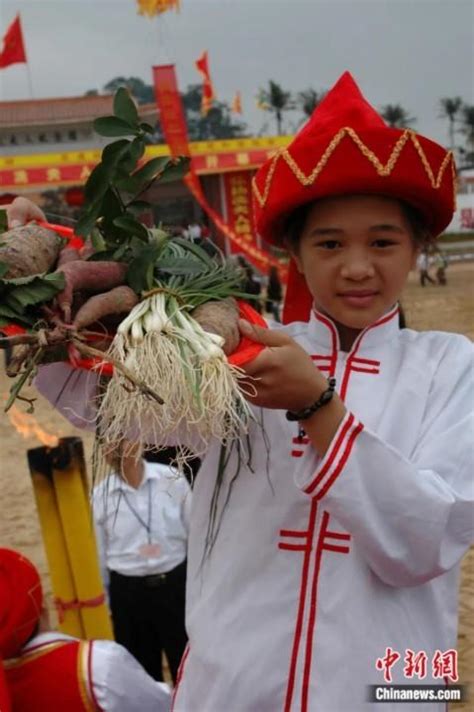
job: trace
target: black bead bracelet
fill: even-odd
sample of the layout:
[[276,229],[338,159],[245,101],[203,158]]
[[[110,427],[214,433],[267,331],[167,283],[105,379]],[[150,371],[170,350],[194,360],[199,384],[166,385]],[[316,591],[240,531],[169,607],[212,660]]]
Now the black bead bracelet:
[[286,419],[293,422],[296,421],[304,421],[310,417],[321,408],[331,401],[335,392],[336,380],[333,376],[328,379],[328,387],[314,404],[301,410],[296,412],[290,411],[286,412]]

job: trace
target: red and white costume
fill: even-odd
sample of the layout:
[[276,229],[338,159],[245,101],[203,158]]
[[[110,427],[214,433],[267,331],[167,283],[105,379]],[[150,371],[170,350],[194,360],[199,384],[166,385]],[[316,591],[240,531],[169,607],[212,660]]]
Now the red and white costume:
[[16,658],[4,662],[7,682],[14,705],[14,710],[33,710],[33,704],[35,712],[123,712],[168,712],[171,698],[168,686],[153,680],[126,649],[112,641],[82,641],[60,633],[50,632],[37,635],[27,643]]
[[[264,432],[272,446],[267,450],[262,432],[255,426],[252,433],[252,470],[242,465],[221,520],[220,530],[209,558],[201,565],[219,453],[218,446],[206,457],[195,483],[189,545],[187,626],[190,643],[174,705],[175,712],[192,712],[198,708],[207,712],[274,712],[278,710],[305,712],[354,712],[399,709],[391,704],[368,704],[366,685],[385,683],[375,664],[389,646],[403,656],[406,650],[425,651],[430,661],[435,652],[456,648],[459,561],[472,540],[473,510],[472,441],[472,345],[464,337],[436,332],[420,333],[399,329],[396,308],[358,338],[350,354],[339,352],[336,328],[326,316],[312,314],[309,324],[295,323],[283,328],[311,354],[319,368],[335,377],[349,411],[322,462],[306,439],[298,439],[298,427],[277,410],[262,410]],[[393,683],[444,683],[428,674],[422,681],[403,677],[403,659],[392,668]],[[227,467],[220,501],[225,501],[236,468],[234,455]],[[444,704],[426,706],[430,710],[444,710]],[[405,703],[408,712],[419,708]]]
[[39,624],[43,605],[43,593],[38,571],[28,559],[16,551],[2,548],[0,552],[0,712],[170,712],[171,696],[168,686],[152,679],[125,648],[112,641],[84,641],[56,632],[33,633]]

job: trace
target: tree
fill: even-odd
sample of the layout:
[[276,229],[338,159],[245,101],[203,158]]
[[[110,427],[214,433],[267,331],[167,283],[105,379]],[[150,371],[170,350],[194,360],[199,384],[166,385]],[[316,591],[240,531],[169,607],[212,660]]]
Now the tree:
[[466,149],[463,153],[467,166],[474,165],[474,105],[464,105],[462,108],[462,125],[460,131],[464,134],[466,142]]
[[381,108],[381,115],[390,127],[399,128],[406,128],[416,121],[416,118],[409,116],[408,112],[399,104],[388,104]]
[[[245,123],[233,119],[229,106],[225,103],[216,101],[206,116],[201,115],[202,86],[198,84],[188,86],[186,91],[181,95],[187,123],[189,140],[193,141],[232,138],[245,136],[247,128]],[[126,86],[139,104],[155,102],[154,90],[153,86],[136,77],[116,77],[107,83],[103,88],[104,93],[113,93],[121,86]],[[157,143],[164,143],[164,137],[158,120],[152,142]],[[98,90],[89,90],[85,95],[98,95]]]
[[246,125],[242,122],[237,121],[233,119],[229,106],[225,102],[214,101],[212,107],[204,117],[201,113],[202,91],[202,84],[188,85],[186,92],[181,95],[186,117],[189,139],[193,141],[244,137],[246,130]]
[[441,117],[448,119],[449,125],[449,133],[450,149],[455,150],[455,140],[454,138],[456,118],[460,111],[463,103],[461,97],[445,97],[440,99],[441,113]]
[[270,80],[267,89],[260,90],[259,95],[259,103],[263,110],[273,113],[275,116],[277,127],[277,135],[282,135],[282,129],[283,113],[294,109],[295,105],[290,92],[284,91],[281,86],[272,80]]
[[108,82],[103,89],[103,92],[113,94],[118,88],[123,86],[129,89],[130,92],[136,100],[138,104],[151,103],[155,102],[154,90],[152,86],[147,84],[141,79],[137,77],[131,77],[127,78],[123,77],[117,77]]
[[318,92],[311,88],[300,92],[297,94],[297,103],[304,115],[304,120],[305,120],[311,117],[315,108],[319,105],[327,93],[325,90]]

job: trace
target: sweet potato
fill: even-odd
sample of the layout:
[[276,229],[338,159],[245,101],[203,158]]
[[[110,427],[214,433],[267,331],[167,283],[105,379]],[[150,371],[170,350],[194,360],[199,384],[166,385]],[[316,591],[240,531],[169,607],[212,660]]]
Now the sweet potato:
[[80,308],[74,318],[73,323],[74,328],[78,330],[83,329],[111,314],[122,314],[130,312],[139,300],[134,291],[129,287],[122,285],[104,293],[98,294],[88,299]]
[[5,279],[22,277],[49,272],[56,262],[63,240],[54,232],[39,226],[34,223],[31,223],[9,230],[0,236],[0,262],[8,264],[9,268],[4,277]]
[[64,315],[66,323],[70,322],[73,297],[75,291],[100,292],[113,288],[123,283],[127,270],[127,265],[122,263],[112,262],[90,262],[79,260],[73,262],[69,262],[59,268],[57,271],[63,273],[65,278],[65,288],[57,296],[57,302]]
[[66,246],[60,251],[57,264],[56,269],[70,262],[82,259],[79,251],[75,248]]
[[241,338],[238,326],[239,312],[237,304],[233,298],[228,298],[221,301],[210,301],[198,307],[192,312],[192,316],[206,332],[217,334],[225,339],[223,350],[226,355],[230,355],[237,347]]

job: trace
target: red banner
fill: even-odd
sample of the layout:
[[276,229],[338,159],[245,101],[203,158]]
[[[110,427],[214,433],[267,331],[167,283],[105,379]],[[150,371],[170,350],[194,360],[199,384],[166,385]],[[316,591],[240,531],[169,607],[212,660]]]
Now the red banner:
[[[225,205],[226,207],[225,213],[228,225],[235,233],[243,238],[249,246],[253,245],[258,247],[255,240],[256,233],[252,205],[252,184],[251,186],[252,175],[252,171],[242,171],[225,174],[223,177]],[[236,244],[231,242],[231,251],[236,252],[240,251]]]
[[[174,65],[153,66],[153,75],[156,99],[163,133],[172,155],[190,155],[186,121],[178,88]],[[279,270],[281,279],[286,282],[288,268],[267,252],[258,248],[255,243],[251,244],[227,224],[222,218],[209,204],[203,192],[197,176],[192,167],[184,180],[189,189],[202,208],[222,233],[229,238],[234,245],[262,272],[267,272],[270,266],[275,265]]]
[[175,68],[173,64],[156,66],[152,67],[154,83],[155,97],[159,113],[159,118],[163,134],[173,156],[181,155],[190,156],[186,120],[178,88]]

